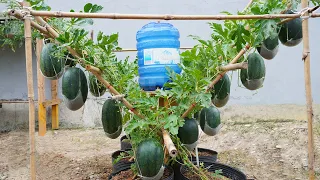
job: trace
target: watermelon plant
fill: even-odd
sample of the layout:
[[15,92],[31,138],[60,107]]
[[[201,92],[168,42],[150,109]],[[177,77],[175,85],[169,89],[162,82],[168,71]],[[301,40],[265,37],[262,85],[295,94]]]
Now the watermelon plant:
[[[95,24],[91,18],[46,18],[47,23],[55,29],[59,35],[58,37],[45,37],[56,44],[56,49],[54,53],[44,51],[43,74],[50,77],[58,78],[62,73],[62,94],[68,108],[74,111],[79,109],[85,104],[89,90],[93,95],[99,97],[108,89],[113,88],[125,96],[126,101],[119,97],[114,97],[105,101],[102,108],[101,118],[103,129],[107,137],[112,139],[118,138],[123,130],[131,143],[135,162],[132,166],[134,173],[146,179],[152,178],[160,180],[164,170],[164,165],[180,163],[184,164],[203,179],[209,179],[206,170],[195,165],[189,160],[190,152],[194,150],[198,142],[200,129],[209,136],[217,135],[223,123],[219,108],[226,105],[230,95],[231,81],[228,74],[224,74],[217,84],[208,90],[208,86],[216,76],[221,76],[221,72],[218,67],[228,64],[244,47],[251,47],[245,55],[238,60],[238,62],[247,62],[249,67],[240,70],[240,78],[243,85],[249,90],[255,90],[262,87],[266,71],[264,59],[273,59],[277,54],[280,42],[289,46],[298,44],[301,39],[299,19],[280,24],[281,19],[275,19],[227,20],[222,23],[207,23],[212,31],[210,38],[206,40],[196,36],[190,36],[198,42],[191,50],[187,50],[181,53],[181,61],[179,65],[183,73],[177,75],[172,69],[167,68],[170,79],[162,88],[151,93],[142,90],[137,82],[138,72],[137,59],[129,62],[129,57],[123,60],[119,60],[113,51],[122,49],[118,46],[118,33],[107,35],[100,31],[95,39],[89,38],[85,26]],[[266,14],[289,13],[297,7],[296,1],[282,0],[256,0],[246,9],[235,14]],[[163,135],[166,130],[178,152],[177,156],[170,157],[165,145]],[[14,50],[13,39],[5,34],[11,23],[5,23],[0,30],[3,45],[10,45]],[[88,3],[78,12],[95,13],[99,12],[104,8],[96,4]],[[34,10],[49,10],[52,9],[41,0],[28,0]],[[98,68],[99,73],[89,73],[89,79],[84,72],[88,65]],[[8,0],[1,0],[8,4],[8,8],[22,9]],[[38,31],[34,30],[34,37],[45,38]],[[181,116],[188,109],[192,104],[192,109],[186,117]],[[97,82],[100,76],[110,83]],[[168,105],[164,106],[160,105],[161,100],[166,100]],[[133,108],[128,109],[126,102],[132,102]],[[59,59],[64,59],[64,66],[59,64]],[[23,25],[20,21],[19,31],[23,29]],[[48,61],[48,59],[56,60],[56,62]],[[70,48],[74,50],[71,56]],[[22,40],[24,36],[17,36]],[[232,14],[225,11],[221,13]],[[70,12],[76,12],[73,8]]]

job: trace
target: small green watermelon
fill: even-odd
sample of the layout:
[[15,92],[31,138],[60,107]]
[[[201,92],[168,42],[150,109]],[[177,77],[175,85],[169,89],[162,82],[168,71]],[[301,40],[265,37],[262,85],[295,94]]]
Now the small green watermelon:
[[150,139],[146,139],[139,143],[139,144],[136,150],[135,158],[135,162],[137,166],[137,169],[139,169],[139,174],[143,177],[145,177],[142,179],[148,179],[152,178],[153,179],[158,180],[163,176],[164,170],[164,165],[163,167],[164,159],[164,151],[162,145],[157,141],[155,139],[149,138]]
[[217,107],[222,107],[226,105],[229,99],[230,94],[230,90],[231,82],[228,75],[227,74],[223,74],[225,75],[214,85],[214,91],[210,94],[212,94],[212,103]]
[[198,125],[196,120],[192,118],[191,119],[185,118],[184,124],[183,126],[179,128],[177,137],[178,136],[181,142],[185,145],[188,150],[192,150],[196,147],[198,143],[199,133]]
[[279,46],[279,42],[278,35],[275,33],[273,34],[267,38],[262,42],[261,46],[257,47],[257,49],[260,55],[265,59],[270,60],[274,58],[278,52]]
[[75,111],[81,108],[85,103],[87,98],[88,92],[88,88],[87,81],[86,77],[84,73],[80,68],[76,67],[68,67],[64,74],[62,78],[62,93],[64,100],[65,103],[68,109]]
[[254,52],[248,55],[248,68],[246,69],[241,69],[240,72],[240,78],[242,83],[247,89],[251,90],[255,90],[261,88],[264,81],[266,69],[263,58],[257,53]]
[[[302,31],[302,20],[301,18],[297,18],[287,22],[280,25],[279,39],[282,44],[286,46],[291,47],[298,45],[302,40],[303,36]],[[297,13],[293,10],[290,10],[286,11],[286,14],[295,14]]]
[[63,75],[64,71],[64,66],[65,62],[62,57],[61,59],[57,58],[54,54],[57,50],[56,45],[53,43],[46,43],[48,44],[44,44],[40,55],[40,71],[45,78],[52,80],[56,80],[60,78]]
[[214,136],[215,135],[219,132],[221,127],[220,120],[220,111],[213,105],[211,105],[211,106],[203,108],[200,113],[200,126],[203,132],[208,135],[210,136]]
[[116,100],[108,99],[107,99],[103,105],[102,110],[102,122],[103,128],[105,133],[109,138],[114,139],[119,137],[122,131],[122,116],[121,114],[119,105],[118,105]]

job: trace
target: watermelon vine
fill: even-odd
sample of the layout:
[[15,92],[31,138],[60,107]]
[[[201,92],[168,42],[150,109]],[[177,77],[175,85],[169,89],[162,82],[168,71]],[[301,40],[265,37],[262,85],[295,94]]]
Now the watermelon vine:
[[[261,88],[263,81],[254,81],[265,77],[265,68],[261,55],[261,47],[271,51],[277,45],[280,31],[286,28],[295,28],[295,25],[279,24],[282,19],[262,20],[257,19],[249,20],[227,20],[222,23],[207,23],[212,31],[210,39],[202,39],[196,36],[190,36],[199,43],[191,49],[181,53],[181,61],[179,65],[184,73],[178,74],[168,68],[168,74],[171,81],[166,83],[163,89],[156,90],[152,96],[149,92],[142,91],[136,79],[138,75],[137,59],[129,62],[129,57],[123,60],[119,60],[114,52],[121,49],[118,44],[118,33],[107,35],[100,31],[95,39],[89,38],[85,26],[94,25],[94,20],[87,18],[72,18],[68,19],[58,18],[46,18],[47,23],[55,29],[60,35],[55,39],[45,37],[36,30],[33,30],[33,38],[44,38],[56,43],[54,56],[58,59],[66,59],[65,68],[70,68],[78,64],[78,59],[70,55],[67,47],[73,48],[85,63],[99,68],[104,79],[111,83],[113,87],[126,96],[126,98],[145,118],[137,117],[118,100],[107,100],[106,109],[120,109],[122,122],[115,123],[127,134],[134,149],[139,149],[139,153],[131,153],[141,164],[134,168],[136,173],[145,172],[145,175],[155,175],[155,169],[148,171],[139,169],[148,167],[140,165],[146,160],[141,147],[146,148],[150,152],[154,152],[149,147],[153,147],[159,153],[165,153],[160,150],[165,148],[162,143],[162,129],[167,130],[178,150],[178,157],[169,159],[168,163],[176,163],[180,160],[198,173],[205,180],[208,176],[203,168],[197,167],[189,160],[190,150],[182,142],[194,143],[194,140],[186,139],[178,132],[183,132],[184,125],[186,120],[194,119],[198,120],[202,130],[207,134],[213,136],[219,131],[220,123],[220,113],[214,102],[214,97],[225,98],[230,92],[230,81],[228,84],[228,76],[224,77],[226,85],[222,82],[207,93],[206,90],[211,81],[221,73],[217,67],[226,65],[248,44],[252,47],[248,53],[237,61],[242,62],[248,62],[248,70],[241,70],[242,83],[249,89],[253,90]],[[297,9],[298,2],[286,0],[281,1],[275,0],[255,0],[246,10],[236,12],[238,15],[245,14],[273,14],[286,13],[286,10]],[[3,47],[7,46],[14,50],[23,44],[23,22],[16,20],[6,22],[0,26],[0,41]],[[90,73],[89,88],[96,88],[89,91],[99,98],[99,90],[104,93],[107,87],[100,83]],[[88,3],[78,12],[96,13],[102,11],[103,7],[96,4]],[[50,6],[46,5],[43,0],[28,0],[34,10],[51,10]],[[21,9],[20,5],[10,0],[1,0],[0,3],[6,3],[8,9]],[[110,138],[117,138],[121,134],[112,134],[118,129],[106,128]],[[184,120],[181,116],[192,103],[194,108]],[[161,99],[167,99],[169,106],[165,107],[158,105]],[[163,157],[157,156],[157,165],[162,164],[167,154]],[[102,116],[110,121],[114,118],[120,118],[107,114],[113,112],[105,112],[108,116]],[[219,86],[225,87],[225,95],[219,93]],[[112,126],[112,122],[103,122],[103,126]],[[314,5],[319,5],[319,1],[313,0]],[[224,10],[223,14],[232,14]],[[9,36],[8,29],[13,30]],[[228,102],[227,98],[221,106]],[[114,108],[115,104],[121,108]],[[76,12],[73,8],[70,12]],[[251,69],[258,69],[258,72]]]

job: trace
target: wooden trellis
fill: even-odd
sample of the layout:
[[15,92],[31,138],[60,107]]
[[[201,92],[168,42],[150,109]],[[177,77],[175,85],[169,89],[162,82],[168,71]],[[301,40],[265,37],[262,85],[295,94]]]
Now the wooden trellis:
[[[309,42],[308,19],[313,18],[320,17],[320,15],[312,12],[318,8],[308,8],[308,0],[301,0],[301,8],[307,10],[297,14],[277,14],[255,15],[153,15],[131,14],[118,14],[96,13],[87,13],[65,12],[37,11],[27,8],[21,11],[15,10],[10,11],[9,14],[23,20],[25,24],[25,46],[27,70],[28,91],[29,109],[29,124],[30,146],[30,171],[31,179],[35,180],[35,139],[34,135],[35,131],[34,96],[32,74],[32,61],[31,26],[37,29],[46,36],[55,38],[60,35],[44,21],[40,16],[53,17],[58,17],[62,18],[67,17],[90,18],[121,19],[146,19],[179,20],[221,20],[252,19],[264,19],[287,18],[282,22],[297,18],[303,18],[302,26],[303,32],[303,55],[302,60],[304,60],[304,74],[305,78],[306,100],[308,124],[308,157],[309,179],[314,180],[315,176],[314,167],[314,151],[312,126],[313,118],[312,97],[310,75],[310,55]],[[113,95],[120,95],[120,93],[111,86],[109,82],[102,78],[100,69],[90,65],[86,65],[79,55],[72,48],[67,47],[70,52],[74,57],[79,59],[80,63],[85,66],[88,71],[92,72],[97,78],[101,82],[108,88]],[[163,138],[165,142],[168,153],[172,156],[176,156],[176,149],[170,138],[167,131],[163,130]],[[144,118],[125,98],[122,98],[122,103],[129,109],[139,117]],[[230,63],[230,65],[236,63],[239,58],[251,47],[248,44]],[[208,87],[212,87],[222,76],[226,71],[223,72],[223,73],[212,81]],[[181,117],[186,117],[190,111],[194,108],[194,103],[186,111]],[[37,22],[30,20],[33,15]],[[231,66],[227,66],[221,69],[227,70]]]

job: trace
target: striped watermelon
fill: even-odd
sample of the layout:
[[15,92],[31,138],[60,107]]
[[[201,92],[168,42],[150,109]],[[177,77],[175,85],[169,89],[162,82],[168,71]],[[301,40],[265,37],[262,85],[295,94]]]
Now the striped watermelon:
[[63,58],[60,58],[60,59],[54,56],[54,54],[57,50],[56,45],[53,43],[46,43],[48,44],[44,44],[41,52],[40,59],[40,71],[44,77],[48,78],[46,79],[54,80],[58,79],[63,75],[64,71],[65,62]]
[[164,160],[164,151],[162,146],[156,139],[151,138],[147,139],[146,139],[139,143],[138,148],[137,146],[135,157],[137,168],[140,170],[139,173],[142,177],[145,177],[142,179],[151,179],[158,180],[163,176],[164,168],[163,164]]
[[217,107],[222,107],[226,105],[229,100],[230,92],[231,82],[229,77],[227,74],[223,74],[225,75],[214,85],[214,91],[210,94],[212,94],[212,103]]
[[120,135],[122,131],[122,116],[121,114],[119,105],[118,105],[116,100],[108,99],[107,99],[103,105],[102,110],[102,123],[104,131],[107,136],[108,137],[112,139],[118,138]]
[[64,74],[62,78],[62,93],[64,100],[65,103],[68,109],[75,111],[79,109],[83,106],[86,101],[88,93],[88,88],[87,81],[86,77],[84,73],[80,68],[76,67],[68,67]]
[[[282,44],[286,46],[291,47],[298,45],[302,40],[303,36],[302,31],[302,20],[301,18],[297,18],[280,25],[279,39]],[[290,10],[286,11],[286,14],[295,14],[297,13],[293,10]]]
[[198,125],[196,120],[192,118],[191,119],[187,118],[185,118],[184,124],[183,126],[179,128],[177,137],[178,136],[181,142],[185,145],[188,150],[192,150],[196,147],[198,143],[199,133]]
[[276,55],[278,53],[279,45],[279,41],[278,36],[276,33],[267,38],[262,42],[261,46],[257,47],[257,49],[259,53],[264,59],[269,60],[273,59]]
[[213,105],[211,105],[211,106],[203,108],[200,113],[200,126],[203,132],[208,135],[210,136],[214,136],[215,135],[219,132],[221,128],[220,119],[220,111]]
[[263,58],[257,53],[254,52],[248,55],[248,68],[246,69],[241,69],[240,72],[240,78],[242,83],[247,89],[251,90],[255,90],[261,88],[265,78],[266,70],[266,69]]

